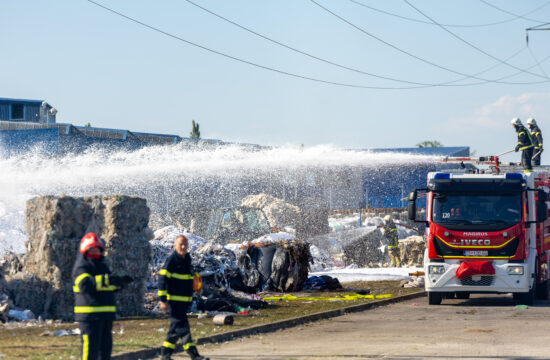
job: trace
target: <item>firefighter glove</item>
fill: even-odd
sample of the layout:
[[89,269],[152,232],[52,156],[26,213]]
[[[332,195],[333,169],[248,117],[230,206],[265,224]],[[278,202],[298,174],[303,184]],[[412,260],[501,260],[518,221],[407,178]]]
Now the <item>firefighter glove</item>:
[[515,148],[515,152],[518,152],[520,148],[520,145],[517,145]]

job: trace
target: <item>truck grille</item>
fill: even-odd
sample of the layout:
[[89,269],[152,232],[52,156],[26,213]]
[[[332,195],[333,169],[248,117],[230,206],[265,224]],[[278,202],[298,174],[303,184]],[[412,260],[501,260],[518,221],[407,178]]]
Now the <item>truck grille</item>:
[[480,280],[476,281],[473,280],[471,276],[460,279],[462,285],[469,286],[488,286],[492,285],[494,280],[494,276],[489,276],[483,275]]

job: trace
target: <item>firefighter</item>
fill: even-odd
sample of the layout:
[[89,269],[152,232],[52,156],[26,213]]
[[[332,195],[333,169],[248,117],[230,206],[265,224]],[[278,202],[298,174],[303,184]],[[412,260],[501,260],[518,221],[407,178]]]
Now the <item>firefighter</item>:
[[81,239],[78,256],[72,271],[73,282],[73,290],[75,297],[75,304],[74,308],[75,318],[79,325],[82,343],[82,360],[107,360],[111,358],[112,342],[112,324],[116,314],[116,306],[114,292],[133,280],[128,276],[122,276],[110,275],[111,272],[103,260],[104,245],[94,233],[88,233]]
[[208,360],[208,358],[199,355],[196,345],[192,339],[189,325],[187,317],[187,311],[192,302],[193,291],[202,292],[202,281],[199,275],[192,272],[191,258],[188,252],[188,240],[185,236],[181,235],[176,238],[174,246],[175,251],[169,256],[159,272],[158,277],[158,294],[160,298],[160,307],[162,311],[170,312],[170,324],[166,339],[163,344],[161,352],[162,360],[166,360],[171,358],[171,354],[175,351],[178,339],[182,339],[183,348],[193,360]]
[[388,250],[390,258],[390,267],[401,267],[400,256],[400,251],[398,245],[398,238],[397,229],[395,224],[392,219],[391,215],[386,215],[384,218],[384,224],[380,224],[382,234],[388,243]]
[[534,143],[534,154],[532,158],[532,164],[535,166],[540,166],[541,159],[541,155],[543,151],[543,140],[540,128],[538,126],[534,118],[530,118],[527,120],[527,124],[530,131],[531,137]]
[[519,118],[513,118],[511,121],[512,126],[514,127],[518,137],[518,143],[515,148],[516,153],[517,152],[522,149],[522,159],[521,163],[524,168],[524,172],[528,173],[532,171],[532,166],[531,159],[533,155],[534,145],[530,132],[523,126]]

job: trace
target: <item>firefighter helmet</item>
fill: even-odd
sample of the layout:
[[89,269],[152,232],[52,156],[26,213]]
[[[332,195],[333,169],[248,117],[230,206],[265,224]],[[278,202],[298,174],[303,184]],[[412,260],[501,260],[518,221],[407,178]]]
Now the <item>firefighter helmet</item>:
[[536,120],[534,118],[530,118],[525,122],[529,125],[536,125]]
[[513,126],[517,126],[521,125],[521,123],[520,119],[516,117],[517,118],[513,118],[511,121],[511,123]]
[[99,247],[103,252],[104,247],[102,243],[98,238],[95,233],[91,232],[87,234],[81,239],[80,245],[80,249],[79,249],[82,254],[84,254],[90,249],[95,247]]
[[387,215],[383,218],[386,222],[391,220],[392,219],[391,215],[387,214],[389,215]]

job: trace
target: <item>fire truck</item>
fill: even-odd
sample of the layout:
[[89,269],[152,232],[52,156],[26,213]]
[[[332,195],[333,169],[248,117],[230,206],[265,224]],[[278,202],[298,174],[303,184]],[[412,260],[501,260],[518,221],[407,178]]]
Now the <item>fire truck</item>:
[[[471,293],[512,293],[514,298],[524,304],[531,305],[537,299],[549,299],[550,224],[547,203],[550,186],[550,169],[538,168],[530,173],[523,173],[523,169],[511,167],[507,169],[502,168],[497,157],[490,157],[445,159],[460,161],[462,166],[465,161],[492,165],[486,171],[473,167],[461,171],[437,172],[428,173],[427,188],[413,190],[409,195],[408,216],[410,220],[426,223],[426,246],[424,258],[425,288],[430,305],[438,305],[446,298],[468,299]],[[421,221],[417,219],[417,199],[425,195],[426,216]]]

